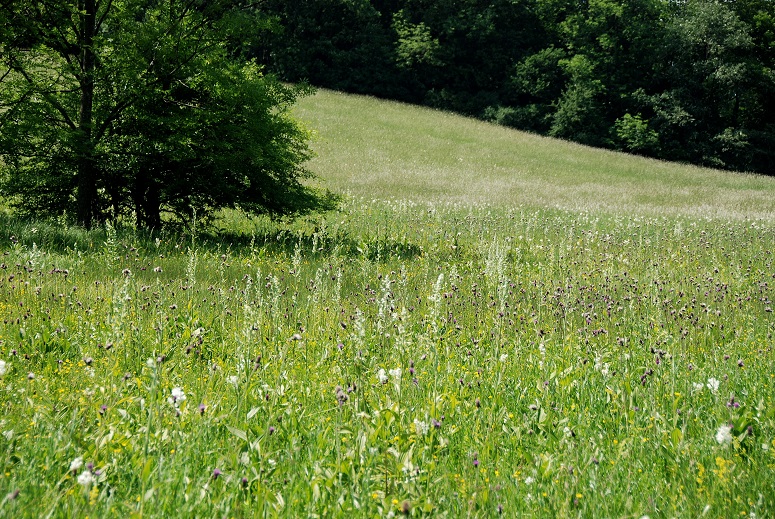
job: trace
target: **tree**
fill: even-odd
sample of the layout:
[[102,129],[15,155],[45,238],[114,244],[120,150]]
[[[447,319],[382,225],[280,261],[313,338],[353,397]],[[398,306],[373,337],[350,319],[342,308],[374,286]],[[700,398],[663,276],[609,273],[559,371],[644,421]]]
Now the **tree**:
[[134,215],[140,227],[159,227],[165,212],[180,220],[209,216],[218,208],[239,206],[253,213],[292,214],[331,206],[334,200],[306,186],[303,180],[311,175],[302,165],[310,156],[306,131],[290,116],[289,107],[309,89],[285,86],[250,63],[240,62],[228,41],[239,40],[241,32],[261,27],[251,6],[238,0],[43,0],[30,3],[0,0],[0,17],[6,29],[0,33],[0,55],[5,66],[0,75],[0,160],[4,170],[2,182],[3,191],[21,211],[35,215],[74,214],[77,222],[88,228],[108,218]]

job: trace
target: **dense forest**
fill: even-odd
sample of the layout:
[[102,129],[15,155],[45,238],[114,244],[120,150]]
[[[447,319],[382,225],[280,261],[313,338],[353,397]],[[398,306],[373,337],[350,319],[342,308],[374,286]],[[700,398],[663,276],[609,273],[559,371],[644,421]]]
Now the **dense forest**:
[[423,104],[490,120],[515,128],[598,146],[664,159],[735,170],[775,174],[775,3],[771,0],[623,0],[296,0],[267,0],[258,7],[276,27],[242,49],[285,81],[307,80],[314,85]]

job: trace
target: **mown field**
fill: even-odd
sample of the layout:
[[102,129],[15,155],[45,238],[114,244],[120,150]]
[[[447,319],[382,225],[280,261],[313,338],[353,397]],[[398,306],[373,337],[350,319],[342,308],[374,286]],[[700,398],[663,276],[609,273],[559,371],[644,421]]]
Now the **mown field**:
[[[775,514],[775,361],[773,357],[773,270],[775,183],[769,179],[685,168],[540,139],[440,113],[323,92],[300,105],[300,113],[319,131],[318,158],[311,165],[328,187],[351,192],[339,212],[282,224],[225,214],[220,237],[203,233],[145,235],[111,227],[90,233],[59,223],[0,220],[0,517],[638,517],[769,517]],[[431,125],[447,135],[434,156],[426,144]],[[654,194],[661,178],[673,188]],[[606,177],[595,181],[595,163]],[[590,185],[573,196],[573,185]]]

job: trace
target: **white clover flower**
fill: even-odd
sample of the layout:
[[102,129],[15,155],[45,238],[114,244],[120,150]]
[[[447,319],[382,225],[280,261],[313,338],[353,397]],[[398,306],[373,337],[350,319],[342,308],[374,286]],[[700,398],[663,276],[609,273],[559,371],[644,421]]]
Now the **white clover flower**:
[[414,423],[416,433],[420,436],[424,436],[428,433],[429,429],[429,424],[423,421],[416,419],[415,418]]
[[389,374],[393,377],[398,380],[400,380],[402,372],[402,371],[401,367],[389,370]]
[[724,445],[732,442],[733,438],[731,432],[732,428],[728,425],[723,425],[718,428],[715,438],[718,444]]
[[82,457],[76,457],[71,463],[69,467],[69,472],[75,472],[83,466],[83,461]]
[[386,384],[388,381],[388,377],[386,373],[385,369],[380,369],[377,374],[378,379],[381,384]]
[[7,364],[4,360],[0,360],[0,376],[4,376],[6,374],[7,370]]
[[86,470],[78,476],[77,481],[81,486],[87,487],[91,485],[95,480],[93,475],[91,471]]
[[715,394],[718,390],[720,382],[718,379],[712,377],[708,379],[707,384],[708,389],[709,389]]
[[168,399],[168,402],[172,405],[177,408],[180,402],[184,401],[186,398],[186,396],[182,389],[178,387],[176,387],[171,390],[171,395]]

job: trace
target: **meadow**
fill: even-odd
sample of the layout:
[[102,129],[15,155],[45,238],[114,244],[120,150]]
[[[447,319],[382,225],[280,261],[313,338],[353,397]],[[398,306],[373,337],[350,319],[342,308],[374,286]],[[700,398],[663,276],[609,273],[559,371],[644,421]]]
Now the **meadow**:
[[0,517],[770,517],[775,514],[775,370],[772,317],[775,184],[771,179],[665,164],[543,139],[440,113],[322,91],[300,105],[299,112],[318,132],[318,158],[309,165],[330,189],[349,192],[340,211],[284,223],[225,213],[217,235],[206,232],[144,234],[110,226],[89,233],[61,222],[26,222],[0,215]]

